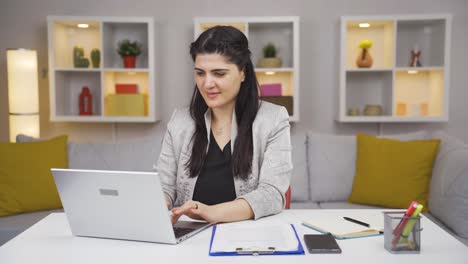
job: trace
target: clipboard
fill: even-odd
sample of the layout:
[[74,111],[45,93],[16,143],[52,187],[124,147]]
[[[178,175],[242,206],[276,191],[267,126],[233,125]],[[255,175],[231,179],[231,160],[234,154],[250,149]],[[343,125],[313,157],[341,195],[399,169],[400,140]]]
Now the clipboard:
[[293,224],[290,224],[295,237],[297,241],[297,249],[285,251],[283,250],[278,250],[274,247],[258,248],[245,248],[237,247],[234,251],[212,252],[213,247],[213,243],[216,233],[217,225],[213,226],[212,230],[212,234],[210,242],[209,252],[209,256],[248,256],[271,255],[305,255],[304,250],[299,238],[296,230]]

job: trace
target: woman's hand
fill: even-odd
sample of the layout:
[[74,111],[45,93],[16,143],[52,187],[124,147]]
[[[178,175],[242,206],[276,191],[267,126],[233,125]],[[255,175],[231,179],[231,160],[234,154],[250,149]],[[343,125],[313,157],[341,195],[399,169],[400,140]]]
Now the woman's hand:
[[204,220],[208,222],[213,223],[219,222],[220,217],[218,215],[218,211],[216,206],[212,206],[206,205],[202,203],[190,200],[183,204],[182,206],[173,208],[172,210],[172,217],[171,215],[172,224],[175,224],[182,215],[186,215],[193,219]]

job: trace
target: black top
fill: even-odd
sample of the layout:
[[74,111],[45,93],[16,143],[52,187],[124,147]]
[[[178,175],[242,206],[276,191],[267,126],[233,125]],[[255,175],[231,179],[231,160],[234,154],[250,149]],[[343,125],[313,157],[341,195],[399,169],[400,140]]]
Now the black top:
[[211,131],[210,134],[210,143],[204,165],[198,178],[195,187],[192,199],[208,205],[213,205],[234,200],[236,197],[231,161],[231,142],[229,141],[225,146],[223,150],[221,150]]

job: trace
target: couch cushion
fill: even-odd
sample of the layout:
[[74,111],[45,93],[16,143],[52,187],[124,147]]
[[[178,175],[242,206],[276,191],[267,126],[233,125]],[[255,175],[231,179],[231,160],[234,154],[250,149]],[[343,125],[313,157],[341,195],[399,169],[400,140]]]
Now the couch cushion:
[[368,205],[356,204],[351,203],[344,201],[337,201],[333,202],[321,202],[318,204],[321,209],[381,209],[382,207]]
[[[309,172],[310,196],[310,201],[346,201],[351,193],[355,172],[356,152],[356,137],[353,135],[346,136],[329,134],[324,134],[313,132],[307,132],[307,164]],[[403,140],[425,139],[427,136],[427,131],[418,131],[413,133],[390,135],[386,135],[382,137],[393,138]]]
[[51,213],[56,212],[63,212],[63,209],[55,209],[53,210],[48,210],[29,213],[25,213],[9,216],[0,217],[0,245],[1,245],[8,241],[22,232],[37,222]]
[[115,170],[132,171],[153,171],[153,165],[159,155],[161,144],[161,140],[154,138],[146,138],[120,143],[111,144],[93,143],[69,143],[69,162],[70,168],[79,169]]
[[[162,142],[162,138],[152,137],[145,138],[116,143],[69,143],[68,147],[69,167],[73,169],[117,170],[136,171],[150,171],[154,170],[154,163],[158,158],[160,151]],[[43,140],[22,134],[18,134],[16,138],[16,142],[25,142],[40,141]]]
[[50,169],[53,168],[65,168],[68,166],[67,157],[67,136],[61,136],[52,139],[38,142],[18,143],[0,143],[0,216],[9,215],[24,212],[28,212],[47,209],[61,208],[61,203]]
[[291,203],[291,209],[320,209],[318,203],[312,202],[295,202]]
[[429,190],[430,179],[433,166],[440,142],[438,139],[428,140],[403,141],[391,139],[380,139],[373,136],[362,134],[357,134],[357,150],[356,175],[354,179],[352,192],[348,200],[348,202],[381,206],[392,208],[404,208],[414,200],[419,202],[427,209],[427,201]]
[[459,236],[468,240],[468,145],[441,132],[431,134],[435,138],[440,138],[442,141],[440,150],[437,156],[430,187],[429,206],[432,214],[444,223]]
[[309,179],[307,170],[306,151],[306,138],[305,133],[301,132],[291,134],[292,156],[293,166],[293,170],[291,178],[291,201],[309,201]]

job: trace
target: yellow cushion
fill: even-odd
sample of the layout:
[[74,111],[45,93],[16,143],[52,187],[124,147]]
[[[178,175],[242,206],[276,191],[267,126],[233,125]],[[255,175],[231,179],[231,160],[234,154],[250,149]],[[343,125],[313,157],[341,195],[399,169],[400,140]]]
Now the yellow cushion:
[[357,134],[357,150],[356,171],[352,191],[348,201],[352,203],[366,204],[386,207],[391,208],[407,208],[411,201],[415,200],[422,204],[426,210],[430,180],[432,173],[433,164],[440,144],[440,140],[426,140],[402,141],[391,139],[377,138],[373,136]]
[[24,212],[28,212],[47,209],[60,208],[62,207],[60,199],[50,169],[53,168],[68,168],[67,153],[67,136],[61,136],[49,140],[23,143],[0,143],[0,216],[9,215]]

